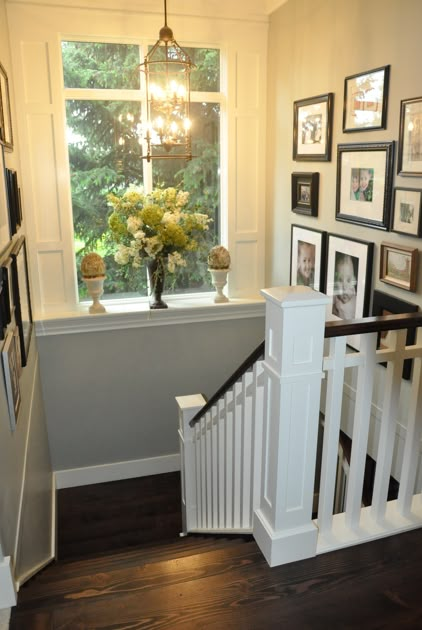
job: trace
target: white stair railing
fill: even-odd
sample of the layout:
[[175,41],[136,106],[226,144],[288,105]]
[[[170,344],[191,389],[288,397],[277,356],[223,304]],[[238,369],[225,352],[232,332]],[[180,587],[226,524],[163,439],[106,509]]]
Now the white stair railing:
[[[179,397],[179,431],[182,459],[183,531],[251,532],[271,567],[422,526],[422,496],[414,493],[419,459],[422,430],[422,343],[406,347],[406,329],[422,326],[422,315],[393,316],[348,322],[325,323],[328,297],[304,287],[286,287],[262,291],[266,301],[266,326],[265,359],[256,361],[252,371],[243,372],[227,391],[221,392],[206,405],[202,396]],[[384,388],[372,504],[362,508],[362,496],[373,400],[374,376],[381,362],[386,363]],[[398,500],[387,501],[396,437],[403,362],[411,358],[414,364],[407,412],[407,424]],[[350,412],[350,402],[344,400],[345,372],[351,369],[356,371],[356,397],[353,408],[350,463],[339,478],[339,437],[344,411]],[[312,515],[321,397],[321,383],[326,382],[323,443],[317,519]],[[392,330],[388,349],[377,350],[377,334],[386,330]],[[348,352],[346,346],[348,334],[360,336],[360,352]],[[336,492],[341,484],[346,490],[345,511],[333,514],[340,505]],[[324,357],[324,336],[328,337],[328,354]]]
[[263,362],[258,360],[232,384],[218,400],[207,409],[203,396],[185,396],[176,398],[179,408],[179,436],[182,459],[181,472],[182,484],[183,533],[204,531],[252,533],[254,511],[259,505],[262,444],[263,392]]
[[[324,359],[323,367],[327,375],[327,389],[325,409],[324,435],[318,516],[315,522],[319,530],[317,554],[347,546],[365,542],[422,526],[422,494],[414,494],[422,428],[422,345],[406,346],[406,327],[396,330],[392,330],[389,336],[389,348],[377,350],[377,332],[361,334],[360,352],[356,353],[346,353],[346,337],[334,337],[329,340],[329,354]],[[354,367],[357,371],[356,397],[353,422],[352,447],[348,477],[345,511],[339,514],[333,514],[338,445],[344,389],[344,371]],[[384,381],[382,406],[372,501],[370,506],[362,508],[362,498],[365,464],[368,448],[368,435],[370,426],[375,364],[387,362]],[[414,361],[408,412],[408,420],[400,478],[399,500],[387,501],[388,490],[392,469],[393,455],[397,437],[397,422],[399,415],[399,400],[404,381],[402,377],[403,363],[407,358]],[[388,318],[393,326],[397,324],[397,318]]]

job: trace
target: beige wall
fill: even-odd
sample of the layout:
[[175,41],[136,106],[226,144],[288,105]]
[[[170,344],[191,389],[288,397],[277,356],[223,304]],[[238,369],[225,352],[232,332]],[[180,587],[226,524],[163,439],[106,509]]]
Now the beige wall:
[[[348,143],[398,140],[400,100],[422,95],[422,73],[419,66],[422,55],[422,38],[420,34],[422,19],[422,2],[418,0],[287,0],[270,18],[268,58],[268,123],[267,216],[266,269],[267,286],[289,283],[290,245],[290,227],[292,223],[375,242],[374,271],[374,287],[402,299],[417,303],[422,307],[422,273],[420,273],[416,295],[379,282],[379,244],[382,240],[422,248],[421,240],[375,229],[356,226],[335,220],[336,172],[337,143]],[[387,129],[383,130],[353,133],[342,133],[344,77],[389,64],[391,68]],[[292,161],[293,104],[295,100],[314,96],[329,92],[334,92],[333,149],[331,162],[296,162]],[[305,217],[291,212],[291,173],[297,171],[320,172],[319,218]],[[422,178],[396,176],[396,163],[394,169],[394,186],[422,188]]]

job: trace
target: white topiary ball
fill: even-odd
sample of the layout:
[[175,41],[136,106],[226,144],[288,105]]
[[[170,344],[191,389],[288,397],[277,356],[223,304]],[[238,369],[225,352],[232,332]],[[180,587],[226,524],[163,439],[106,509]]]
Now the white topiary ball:
[[227,249],[220,245],[212,248],[208,255],[208,267],[211,269],[229,269],[231,260],[230,255]]
[[105,265],[102,257],[96,253],[89,253],[82,258],[81,265],[81,273],[84,278],[91,278],[100,277],[105,275]]

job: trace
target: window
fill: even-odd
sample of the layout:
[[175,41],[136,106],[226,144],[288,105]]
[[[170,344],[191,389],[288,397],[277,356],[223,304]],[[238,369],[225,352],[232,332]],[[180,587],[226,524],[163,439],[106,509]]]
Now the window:
[[[219,240],[220,212],[220,57],[218,49],[200,48],[188,48],[188,52],[197,67],[192,74],[191,116],[193,125],[192,140],[194,159],[187,163],[181,160],[153,160],[149,165],[142,157],[142,135],[140,131],[145,96],[142,89],[138,67],[142,59],[141,48],[137,45],[67,41],[61,43],[66,106],[67,137],[70,170],[76,264],[79,272],[81,258],[86,253],[94,250],[104,256],[107,268],[104,297],[124,297],[146,295],[146,275],[131,267],[117,265],[114,260],[114,243],[109,241],[107,220],[110,213],[105,194],[112,191],[117,192],[131,185],[158,186],[178,186],[190,192],[191,200],[205,208],[213,219],[212,228],[209,233],[209,248]],[[205,249],[202,258],[194,254],[187,267],[179,269],[174,278],[168,273],[166,292],[173,291],[178,293],[211,290],[207,269]],[[79,299],[86,297],[84,284],[78,276]]]

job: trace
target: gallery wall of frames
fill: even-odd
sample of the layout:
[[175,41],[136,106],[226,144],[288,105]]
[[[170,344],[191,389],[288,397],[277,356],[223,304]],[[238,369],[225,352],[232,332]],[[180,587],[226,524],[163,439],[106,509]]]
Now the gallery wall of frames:
[[26,365],[33,328],[26,242],[25,236],[21,232],[23,217],[22,205],[18,174],[16,170],[7,168],[5,164],[5,153],[13,151],[13,136],[12,132],[10,98],[7,74],[0,62],[0,340],[1,366],[6,392],[9,414],[10,427],[13,432],[18,421],[21,401],[20,382],[22,372]]
[[[422,177],[422,96],[400,101],[400,121],[396,140],[376,141],[360,142],[340,143],[335,147],[336,173],[335,219],[353,225],[393,233],[390,239],[386,236],[379,245],[379,255],[375,258],[375,242],[354,237],[352,226],[346,236],[315,229],[296,223],[291,225],[290,284],[306,285],[325,293],[331,298],[327,313],[329,319],[351,319],[374,315],[382,315],[412,312],[419,310],[418,306],[387,293],[389,285],[412,294],[417,290],[419,245],[422,234],[422,189],[407,184],[413,178]],[[363,71],[344,78],[342,129],[343,134],[387,129],[390,64],[375,69]],[[341,96],[331,92],[293,102],[293,160],[308,165],[312,162],[329,162],[332,158],[333,117],[334,103],[341,100]],[[318,218],[318,191],[321,185],[320,173],[314,168],[307,171],[293,172],[291,176],[291,209],[295,214]],[[386,291],[370,291],[375,277],[386,285]],[[401,235],[415,238],[415,246],[401,244]],[[397,186],[393,187],[395,163],[397,164]],[[409,378],[409,367],[405,366],[404,378]],[[374,270],[374,259],[379,260],[379,268]]]

